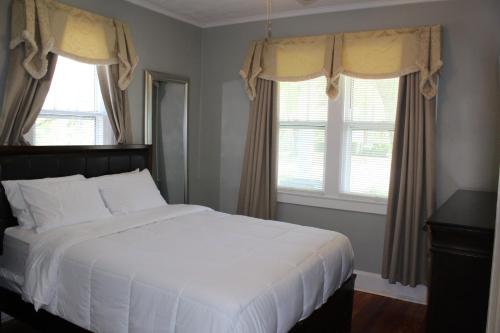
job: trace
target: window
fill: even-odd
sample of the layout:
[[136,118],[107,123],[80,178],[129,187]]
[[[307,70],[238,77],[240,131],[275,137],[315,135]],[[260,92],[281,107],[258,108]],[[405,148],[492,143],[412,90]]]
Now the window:
[[34,145],[98,145],[114,143],[114,139],[102,98],[95,66],[75,61],[59,56],[49,92],[35,124],[28,134],[28,140]]
[[388,193],[395,117],[397,105],[399,79],[369,80],[345,78],[343,130],[344,135],[343,146],[343,173],[342,192],[376,197],[387,198]]
[[320,80],[316,79],[300,83],[280,83],[279,115],[280,127],[279,131],[278,174],[278,186],[284,188],[310,190],[324,190],[325,154],[325,136],[327,127],[328,109],[328,98],[325,92],[325,84]]
[[278,104],[279,112],[278,176],[279,201],[318,206],[378,213],[385,213],[385,205],[388,194],[394,127],[398,93],[399,79],[368,80],[343,76],[341,82],[341,93],[337,101],[329,100],[326,94],[326,80],[322,77],[306,81],[280,83]]

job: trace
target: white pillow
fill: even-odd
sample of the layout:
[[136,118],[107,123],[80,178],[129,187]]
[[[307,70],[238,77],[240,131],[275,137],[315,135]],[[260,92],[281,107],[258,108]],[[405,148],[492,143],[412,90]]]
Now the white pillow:
[[98,187],[99,188],[111,186],[116,181],[121,178],[125,178],[132,174],[136,174],[140,172],[138,168],[134,170],[129,172],[114,174],[100,176],[96,177],[88,178],[88,180],[95,182]]
[[102,199],[95,183],[85,180],[79,181],[52,183],[24,184],[20,184],[21,191],[32,215],[36,226],[36,232],[40,233],[57,227],[85,222],[111,216]]
[[100,188],[100,190],[106,205],[113,215],[120,214],[127,214],[133,212],[168,205],[161,195],[157,187],[148,170],[145,169],[137,174],[131,174],[126,177],[118,178],[112,183],[105,187]]
[[21,184],[51,183],[73,181],[86,179],[83,175],[79,174],[65,177],[48,178],[29,180],[10,180],[1,182],[5,190],[5,193],[10,204],[13,216],[17,218],[19,226],[24,229],[30,229],[35,227],[35,223],[27,206],[19,186]]

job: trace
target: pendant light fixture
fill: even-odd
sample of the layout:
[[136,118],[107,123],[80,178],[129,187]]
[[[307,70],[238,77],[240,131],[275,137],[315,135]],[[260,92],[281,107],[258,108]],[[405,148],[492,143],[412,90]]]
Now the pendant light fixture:
[[271,20],[272,10],[272,0],[266,0],[267,2],[267,12],[266,31],[266,40],[270,39],[272,36],[272,24]]

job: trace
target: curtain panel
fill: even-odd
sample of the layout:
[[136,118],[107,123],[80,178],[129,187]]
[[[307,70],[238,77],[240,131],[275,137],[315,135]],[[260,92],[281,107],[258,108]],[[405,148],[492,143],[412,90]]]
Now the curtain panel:
[[277,185],[276,170],[277,139],[278,131],[276,104],[276,84],[272,81],[262,79],[258,79],[256,86],[256,97],[252,104],[249,119],[242,174],[241,178],[237,212],[240,214],[263,219],[274,219],[276,212]]
[[6,89],[0,116],[0,145],[30,145],[25,136],[36,121],[50,88],[56,65],[58,56],[52,53],[48,55],[48,67],[46,75],[40,79],[36,79],[27,73],[23,66],[24,50],[20,45],[13,50],[10,51],[10,55]]
[[132,141],[131,122],[129,104],[128,95],[128,90],[121,90],[118,83],[119,69],[119,65],[111,65],[107,66],[98,66],[97,71],[101,93],[110,123],[112,129],[117,143],[122,144],[131,143]]
[[245,82],[248,96],[252,101],[256,95],[256,83],[258,78],[276,81],[301,81],[324,75],[328,81],[326,94],[332,98],[336,98],[339,92],[338,88],[341,73],[355,77],[379,79],[398,77],[413,73],[420,72],[419,88],[422,95],[428,99],[432,99],[437,94],[437,81],[438,73],[443,64],[441,52],[441,25],[423,27],[400,29],[368,31],[292,38],[271,39],[252,42],[240,73]]
[[393,283],[399,282],[404,285],[416,286],[420,284],[427,285],[428,249],[428,236],[423,230],[424,223],[433,213],[436,205],[435,184],[435,133],[436,99],[427,99],[420,93],[419,84],[421,82],[420,73],[411,73],[401,78],[400,84],[394,136],[390,182],[382,268],[382,277]]
[[117,64],[119,68],[119,77],[118,82],[120,90],[125,90],[131,82],[133,72],[138,62],[134,45],[127,25],[114,19],[102,16],[51,0],[12,0],[12,23],[10,49],[14,49],[17,45],[24,44],[25,54],[23,65],[26,71],[35,79],[41,79],[47,74],[49,61],[49,53],[55,53],[82,62],[98,65],[110,65]]

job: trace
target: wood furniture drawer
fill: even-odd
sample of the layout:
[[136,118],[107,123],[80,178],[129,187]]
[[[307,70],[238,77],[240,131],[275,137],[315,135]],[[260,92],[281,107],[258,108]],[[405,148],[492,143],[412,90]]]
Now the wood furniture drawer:
[[489,290],[494,239],[494,230],[496,211],[496,193],[459,190],[447,202],[436,211],[426,224],[430,239],[430,273],[427,320],[427,332],[432,333],[453,332],[474,333],[485,332],[488,306]]
[[453,228],[444,226],[436,225],[432,227],[431,236],[431,249],[434,251],[446,251],[451,252],[455,251],[464,254],[466,253],[471,255],[475,253],[479,255],[491,255],[493,250],[494,237],[494,233],[481,230],[471,229]]

